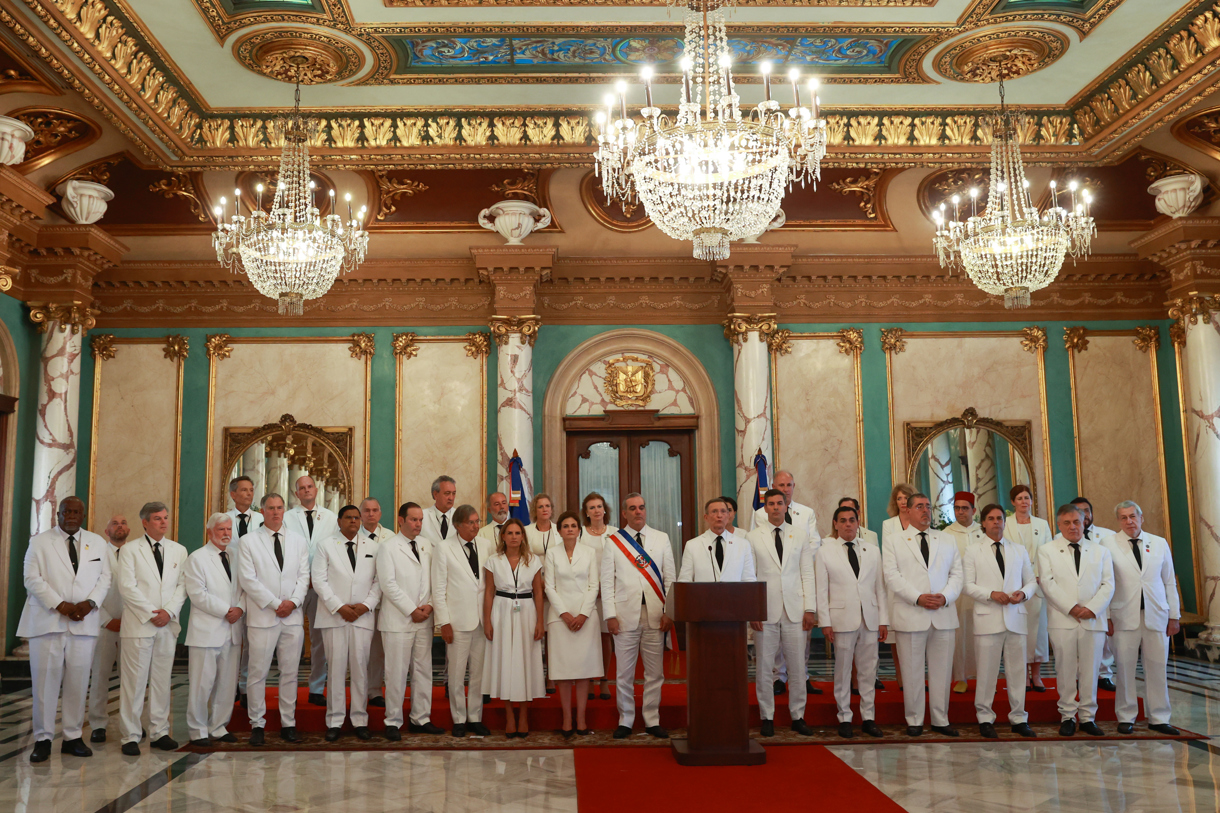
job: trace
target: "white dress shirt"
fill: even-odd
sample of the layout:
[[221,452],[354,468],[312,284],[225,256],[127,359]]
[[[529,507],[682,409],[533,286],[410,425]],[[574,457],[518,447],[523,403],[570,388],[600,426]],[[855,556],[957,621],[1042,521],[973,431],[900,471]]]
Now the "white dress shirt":
[[[809,542],[815,546],[820,542],[820,534],[817,528],[817,521],[816,514],[813,508],[794,501],[789,504],[787,511],[791,518],[791,524],[798,527],[803,526]],[[753,527],[756,528],[770,524],[766,514],[765,507],[760,507],[753,513]]]
[[756,580],[756,572],[752,547],[747,539],[730,533],[726,529],[722,534],[723,567],[718,566],[715,553],[717,535],[710,529],[699,536],[687,541],[684,547],[678,581],[687,582],[751,582]]
[[[434,549],[440,542],[448,540],[456,540],[458,535],[454,525],[453,516],[456,510],[456,506],[443,513],[433,505],[423,509],[424,520],[419,536],[432,543]],[[442,535],[441,530],[441,521],[443,516],[446,520],[446,533]]]

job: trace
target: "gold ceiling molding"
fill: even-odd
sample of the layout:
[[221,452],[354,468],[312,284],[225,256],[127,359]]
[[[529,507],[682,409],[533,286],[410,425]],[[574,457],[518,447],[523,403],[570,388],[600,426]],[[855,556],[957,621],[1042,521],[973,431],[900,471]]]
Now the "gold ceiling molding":
[[1196,113],[1180,120],[1173,125],[1171,133],[1178,141],[1215,159],[1220,160],[1220,107]]
[[590,169],[582,179],[580,186],[580,199],[585,209],[599,224],[612,231],[627,233],[641,231],[652,226],[652,221],[644,212],[642,204],[638,201],[626,202],[611,202],[604,190],[601,177]]
[[973,35],[958,41],[941,51],[935,60],[935,69],[943,77],[960,82],[995,83],[1001,78],[1010,79],[1027,75],[1047,67],[1065,54],[1070,44],[1065,34],[1044,28],[1006,28]]
[[882,183],[885,171],[881,169],[871,169],[862,175],[845,178],[830,184],[830,189],[846,196],[854,194],[860,196],[859,207],[869,220],[888,222],[884,204],[884,192],[886,184]]
[[23,174],[27,174],[58,159],[83,149],[97,140],[102,132],[99,125],[75,112],[59,108],[37,106],[23,108],[7,113],[9,117],[22,121],[34,131],[34,137],[26,145],[25,159],[14,168]]
[[[352,77],[363,69],[365,62],[362,52],[343,38],[314,30],[286,29],[273,29],[254,32],[238,38],[232,47],[234,58],[249,70],[282,82],[294,83],[299,75],[302,84],[322,84],[338,82]],[[294,58],[302,58],[306,61],[299,67],[293,64]]]
[[390,179],[385,171],[380,170],[373,172],[377,189],[376,221],[382,221],[389,215],[397,211],[396,199],[403,197],[411,197],[418,193],[426,191],[430,188],[423,183],[410,179]]
[[192,0],[195,6],[218,41],[223,43],[229,34],[241,28],[257,24],[317,24],[324,23],[333,28],[344,29],[352,27],[354,22],[345,0],[319,0],[323,10],[319,12],[313,9],[287,10],[281,8],[273,12],[258,8],[231,14],[219,0]]
[[200,222],[208,222],[211,218],[204,199],[202,173],[196,172],[173,172],[170,178],[159,180],[148,187],[149,191],[158,194],[168,200],[179,198],[187,202],[191,211]]
[[958,195],[965,206],[970,206],[969,189],[979,189],[980,201],[986,201],[985,193],[989,186],[990,170],[984,167],[968,167],[962,168],[942,169],[928,175],[921,181],[917,191],[917,202],[922,213],[929,221],[942,202],[949,206],[953,196]]
[[0,94],[13,93],[34,93],[52,96],[62,95],[62,91],[44,79],[41,71],[33,67],[27,56],[5,39],[0,39],[0,60],[10,63],[0,71]]

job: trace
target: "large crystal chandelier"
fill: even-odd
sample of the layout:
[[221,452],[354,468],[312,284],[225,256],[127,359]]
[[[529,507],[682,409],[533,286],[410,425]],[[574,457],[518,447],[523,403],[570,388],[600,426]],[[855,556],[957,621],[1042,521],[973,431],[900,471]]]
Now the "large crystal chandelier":
[[285,136],[271,213],[262,210],[262,184],[257,185],[258,203],[243,210],[240,189],[235,192],[233,216],[228,217],[225,197],[216,211],[218,227],[212,238],[220,264],[235,273],[245,273],[254,287],[263,295],[278,300],[280,314],[302,315],[304,300],[319,298],[331,288],[338,274],[350,272],[365,259],[369,234],[360,227],[365,210],[362,206],[358,218],[353,216],[348,193],[348,217],[345,222],[337,213],[334,190],[330,190],[330,214],[322,218],[315,198],[317,191],[310,175],[308,140],[317,134],[318,122],[304,118],[300,110],[300,78],[298,74],[293,112],[279,122]]
[[641,72],[647,98],[640,122],[627,115],[625,83],[617,84],[617,98],[607,95],[605,112],[598,112],[596,168],[607,196],[631,204],[638,196],[652,222],[674,239],[694,241],[694,258],[717,261],[729,257],[729,241],[763,233],[780,207],[785,190],[792,182],[818,181],[826,146],[826,121],[818,116],[817,79],[810,81],[810,107],[800,105],[797,70],[789,72],[795,103],[786,113],[771,96],[770,63],[762,63],[765,101],[743,113],[734,85],[724,11],[733,0],[687,0],[681,100],[675,120],[653,105],[650,67]]
[[[1006,309],[1029,307],[1031,292],[1045,288],[1054,281],[1068,254],[1074,259],[1088,255],[1096,228],[1089,211],[1092,195],[1073,181],[1065,194],[1051,180],[1052,206],[1041,214],[1032,203],[1019,147],[1020,118],[1005,107],[1002,77],[999,84],[1001,112],[991,118],[993,138],[990,181],[986,207],[981,215],[977,213],[978,189],[970,189],[970,217],[961,221],[963,202],[958,194],[952,197],[953,217],[948,219],[945,202],[933,214],[937,227],[934,244],[942,267],[964,271],[981,290],[994,295],[1003,295]],[[1060,206],[1059,194],[1070,195],[1070,210]]]

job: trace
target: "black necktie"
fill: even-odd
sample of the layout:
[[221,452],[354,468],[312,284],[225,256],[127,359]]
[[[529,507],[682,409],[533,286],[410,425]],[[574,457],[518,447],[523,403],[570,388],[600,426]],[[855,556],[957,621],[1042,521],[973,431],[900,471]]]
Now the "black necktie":
[[859,578],[860,569],[859,560],[852,541],[847,541],[846,544],[848,551],[848,556],[849,562],[857,579]]
[[283,570],[284,560],[283,551],[280,540],[280,534],[277,532],[273,534],[274,540],[274,550],[278,565],[281,571]]
[[783,561],[783,548],[781,538],[781,530],[777,527],[774,531],[775,546],[781,566]]
[[163,576],[163,565],[164,565],[160,542],[153,544],[153,552],[155,561],[158,568],[159,575]]
[[248,534],[248,515],[244,513],[239,515],[239,537]]
[[78,572],[79,562],[78,554],[75,545],[75,539],[74,535],[69,535],[67,539],[68,545],[68,551],[71,564],[75,573]]
[[442,514],[441,525],[440,527],[441,531],[441,535],[442,539],[447,537],[449,526],[447,516],[448,515]]
[[310,538],[311,540],[314,530],[314,520],[313,516],[314,510],[306,510],[307,521],[307,525]]
[[[1142,572],[1142,556],[1139,547],[1140,538],[1129,538],[1132,547],[1132,551],[1137,563]],[[1141,611],[1145,610],[1145,602],[1141,586]]]
[[419,556],[416,544],[416,540],[408,540],[410,545],[412,553],[418,561]]
[[472,540],[465,543],[468,553],[469,564],[476,579],[477,580],[479,576],[479,566],[476,548]]
[[1002,577],[1006,576],[1005,566],[1005,562],[1002,550],[1002,545],[999,541],[994,543],[996,561]]
[[786,509],[785,516],[785,522],[792,525],[792,519],[790,511]]
[[221,562],[231,583],[232,580],[232,574],[230,564],[228,560],[227,553],[221,550],[220,555]]
[[376,541],[376,534],[374,533],[369,533],[368,535],[371,541]]
[[1070,545],[1073,549],[1076,573],[1079,575],[1080,569],[1081,553],[1079,543],[1075,542],[1070,543]]
[[718,571],[723,569],[724,556],[723,538],[720,534],[715,537],[715,554]]
[[927,540],[926,532],[922,531],[919,534],[921,540],[920,545],[921,553],[925,562],[925,566],[930,566],[930,555]]
[[353,570],[354,571],[356,567],[356,557],[354,547],[354,540],[349,540],[346,542],[347,548],[347,554]]

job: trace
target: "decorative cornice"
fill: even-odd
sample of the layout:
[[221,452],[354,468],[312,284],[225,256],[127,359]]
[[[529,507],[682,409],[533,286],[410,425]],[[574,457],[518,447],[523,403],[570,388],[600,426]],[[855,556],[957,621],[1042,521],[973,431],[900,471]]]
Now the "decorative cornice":
[[1022,329],[1023,337],[1021,343],[1024,350],[1028,352],[1036,354],[1047,349],[1048,345],[1048,337],[1045,328],[1038,326],[1028,326]]
[[1088,328],[1081,326],[1064,327],[1064,345],[1066,350],[1073,352],[1084,352],[1089,347],[1089,339],[1087,338]]
[[106,360],[115,358],[116,354],[115,336],[112,334],[96,334],[90,337],[91,357],[96,360]]
[[413,332],[406,332],[402,333],[395,333],[393,336],[392,347],[393,355],[397,358],[405,360],[413,358],[417,356],[419,351],[419,347],[416,340],[417,334]]
[[189,338],[181,335],[171,335],[166,337],[166,342],[163,348],[163,353],[165,358],[175,362],[179,362],[183,361],[187,358],[189,351]]
[[889,354],[896,354],[904,352],[906,348],[906,341],[904,337],[905,332],[903,328],[896,327],[894,328],[883,328],[881,331],[881,342],[883,351]]
[[486,357],[490,355],[491,342],[490,334],[479,331],[467,333],[466,336],[467,342],[464,347],[467,356],[471,358],[478,359]]
[[351,335],[351,343],[349,346],[349,351],[352,358],[366,361],[372,358],[375,353],[375,341],[374,334],[368,333],[355,333]]
[[765,342],[773,335],[778,328],[776,314],[753,314],[731,313],[723,323],[725,338],[734,344],[742,345],[747,334],[753,332],[757,332],[761,340]]
[[858,355],[864,353],[864,338],[863,329],[853,327],[851,328],[843,328],[838,331],[840,337],[835,341],[840,352],[845,355]]
[[86,332],[96,325],[96,316],[99,312],[90,308],[80,301],[64,303],[29,302],[30,318],[36,325],[39,333],[46,333],[52,324],[56,324],[61,332],[69,330],[74,334]]
[[232,346],[230,345],[231,335],[222,333],[207,335],[205,343],[205,351],[208,358],[211,362],[230,358],[232,353]]
[[541,323],[541,317],[536,315],[516,316],[493,315],[489,321],[491,335],[498,346],[503,346],[507,344],[511,335],[519,335],[521,341],[531,347],[534,346]]
[[1156,326],[1139,326],[1135,328],[1136,335],[1133,341],[1134,345],[1140,350],[1144,352],[1154,352],[1160,348],[1161,344],[1161,340],[1159,330]]

